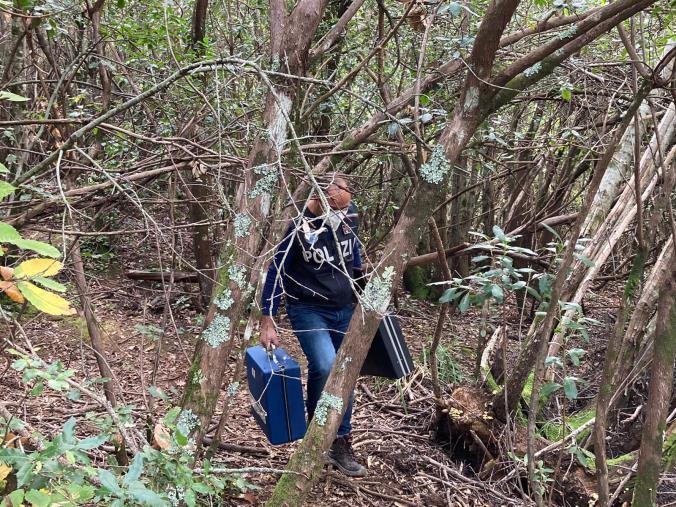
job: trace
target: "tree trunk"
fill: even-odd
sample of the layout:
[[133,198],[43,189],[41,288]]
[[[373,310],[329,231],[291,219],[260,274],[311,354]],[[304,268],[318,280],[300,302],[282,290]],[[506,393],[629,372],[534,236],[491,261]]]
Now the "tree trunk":
[[[471,226],[466,223],[466,219],[473,215],[468,210],[469,204],[472,200],[468,192],[464,192],[459,198],[452,200],[450,207],[449,228],[447,229],[446,240],[447,245],[454,246],[467,241],[467,232]],[[467,183],[467,160],[464,158],[460,158],[458,166],[451,179],[451,194],[456,194],[465,190]],[[454,276],[465,277],[469,275],[469,260],[467,256],[457,256],[450,259],[449,267]]]
[[[634,158],[635,143],[638,130],[640,136],[641,129],[636,124],[636,117],[630,124],[620,142],[617,150],[602,181],[598,192],[583,226],[582,235],[586,237],[593,236],[605,219],[620,191],[622,184],[628,180],[632,173],[632,162]],[[645,101],[638,110],[638,117],[644,117],[649,115],[649,107]],[[655,136],[649,145],[653,150],[657,149]]]
[[599,503],[601,507],[607,507],[609,503],[608,471],[606,459],[606,427],[608,410],[614,387],[612,382],[614,373],[616,369],[629,306],[634,295],[634,291],[642,277],[645,264],[645,251],[638,251],[635,257],[630,275],[626,283],[617,313],[616,322],[613,333],[608,340],[603,370],[596,405],[596,420],[593,433],[594,449],[598,485]]
[[[114,376],[106,357],[105,347],[100,328],[89,297],[88,289],[80,247],[79,238],[76,237],[71,245],[71,258],[73,265],[74,281],[85,319],[91,344],[101,377],[107,379],[103,384],[104,395],[112,407],[117,406],[113,380]],[[119,442],[115,442],[116,456],[119,465],[128,466],[128,460],[124,441],[120,438]]]
[[185,175],[187,188],[190,193],[188,206],[190,219],[192,223],[204,224],[193,226],[192,241],[195,258],[195,267],[197,272],[200,291],[200,300],[203,307],[208,307],[213,289],[215,272],[212,254],[212,243],[209,233],[209,226],[205,224],[211,218],[207,210],[208,201],[215,196],[207,183],[209,176],[204,174],[196,178],[192,170],[188,169]]
[[636,364],[641,348],[641,339],[644,335],[657,305],[659,289],[670,268],[676,261],[673,237],[670,237],[664,245],[644,284],[641,296],[635,307],[623,336],[618,355],[619,359],[613,374],[612,383],[616,386],[610,408],[612,411],[612,405],[616,405],[620,397],[619,391],[626,388],[622,383],[627,377],[631,368]]
[[[201,441],[208,427],[219,397],[224,372],[242,317],[246,314],[253,295],[249,280],[256,276],[251,270],[265,244],[264,238],[269,226],[269,217],[275,190],[281,171],[281,155],[286,143],[291,107],[298,88],[297,80],[280,78],[276,83],[265,82],[269,86],[264,113],[265,135],[260,135],[255,142],[249,160],[249,168],[244,175],[244,181],[238,188],[234,207],[237,211],[220,255],[220,266],[212,295],[212,301],[193,358],[186,385],[182,405],[187,418],[194,422],[190,431],[197,432],[197,441]],[[282,72],[292,75],[304,75],[306,68],[309,47],[329,0],[301,0],[287,17],[281,0],[273,0],[270,9],[270,29],[273,66],[281,66]]]
[[644,422],[632,506],[637,507],[656,506],[656,497],[661,467],[662,450],[666,421],[670,406],[673,383],[674,359],[676,352],[676,305],[674,301],[676,294],[676,264],[672,264],[670,273],[661,290],[658,303],[655,339],[648,400],[646,404],[646,418]]
[[[210,175],[201,171],[201,163],[196,159],[185,173],[186,186],[189,196],[188,206],[189,218],[195,224],[201,223],[206,225],[195,225],[192,234],[192,241],[195,258],[195,267],[199,277],[200,301],[202,307],[208,307],[213,289],[215,272],[212,254],[212,243],[209,233],[209,227],[206,223],[210,218],[208,211],[209,201],[216,195],[210,182]],[[190,40],[190,48],[195,55],[196,59],[203,57],[206,48],[203,43],[206,33],[206,23],[209,4],[209,0],[195,0],[192,16]],[[186,127],[185,135],[196,134],[196,125],[191,119]],[[202,79],[206,86],[206,75]]]

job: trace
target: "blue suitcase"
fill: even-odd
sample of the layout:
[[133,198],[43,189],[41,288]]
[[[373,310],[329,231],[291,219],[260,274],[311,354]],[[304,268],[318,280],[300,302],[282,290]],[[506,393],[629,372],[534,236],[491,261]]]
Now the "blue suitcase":
[[277,348],[270,352],[266,351],[261,345],[247,348],[246,359],[248,385],[251,398],[251,408],[252,414],[272,445],[287,443],[302,438],[306,431],[306,423],[304,402],[299,364],[295,361],[281,348]]

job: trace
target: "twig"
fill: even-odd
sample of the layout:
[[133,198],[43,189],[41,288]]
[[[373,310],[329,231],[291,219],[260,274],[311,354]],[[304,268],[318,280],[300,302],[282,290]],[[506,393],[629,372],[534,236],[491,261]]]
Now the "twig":
[[443,469],[455,478],[465,483],[470,483],[477,484],[484,490],[489,492],[504,501],[511,503],[515,500],[508,497],[494,488],[492,488],[479,481],[474,480],[461,474],[461,473],[446,465],[439,462],[428,456],[423,456],[424,459],[433,465]]

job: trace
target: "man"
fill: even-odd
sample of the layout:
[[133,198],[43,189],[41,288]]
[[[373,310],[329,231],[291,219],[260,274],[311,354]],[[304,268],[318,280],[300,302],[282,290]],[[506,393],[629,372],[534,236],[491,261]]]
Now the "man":
[[[302,217],[292,221],[268,269],[262,296],[261,344],[266,348],[280,343],[273,318],[277,313],[282,294],[286,294],[286,310],[294,332],[308,361],[308,373],[306,402],[308,415],[311,420],[354,310],[354,279],[361,276],[361,259],[357,235],[358,223],[356,208],[351,202],[351,194],[344,178],[334,177],[325,189],[330,209],[326,210],[318,196],[310,199]],[[368,474],[366,468],[356,461],[351,444],[351,419],[353,400],[353,394],[329,453],[329,461],[348,476],[362,477]]]

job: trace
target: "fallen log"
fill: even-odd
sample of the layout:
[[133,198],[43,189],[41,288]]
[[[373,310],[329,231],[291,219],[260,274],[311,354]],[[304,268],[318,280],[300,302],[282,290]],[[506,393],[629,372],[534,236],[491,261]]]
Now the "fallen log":
[[[462,243],[445,250],[446,257],[466,255],[473,255],[479,252],[484,252],[493,253],[493,249],[476,245],[471,245],[468,243]],[[439,255],[436,251],[411,258],[406,265],[406,269],[417,266],[427,265],[437,261]],[[513,252],[510,252],[509,257],[526,260],[539,265],[545,268],[549,268],[549,263],[542,258]]]
[[[540,230],[546,227],[554,227],[567,224],[575,220],[577,213],[554,216],[533,224],[527,224],[509,232],[508,235],[514,235],[526,230]],[[469,243],[461,243],[445,250],[446,257],[450,257],[460,255],[467,255],[472,254],[478,251],[488,251],[488,249],[483,249]],[[438,257],[437,251],[417,256],[410,259],[406,266],[407,269],[412,267],[426,265],[436,262]],[[549,267],[549,263],[538,257],[533,257],[512,252],[509,256],[523,259],[540,265],[547,268]]]
[[[437,261],[438,257],[438,252],[436,251],[434,252],[414,257],[409,260],[406,266],[406,269],[417,266],[427,265]],[[470,245],[469,243],[462,243],[450,248],[445,249],[446,257],[452,256],[462,251],[467,249]]]

